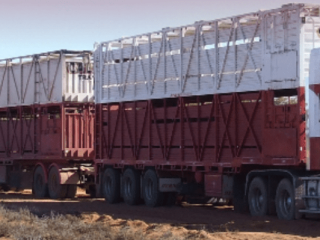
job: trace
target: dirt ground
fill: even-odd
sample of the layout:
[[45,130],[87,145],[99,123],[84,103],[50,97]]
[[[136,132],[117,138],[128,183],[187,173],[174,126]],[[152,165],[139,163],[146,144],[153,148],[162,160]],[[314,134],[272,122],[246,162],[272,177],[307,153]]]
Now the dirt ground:
[[306,219],[291,221],[278,220],[276,216],[270,216],[262,218],[252,217],[248,214],[243,214],[235,213],[232,207],[214,207],[210,205],[192,205],[184,204],[180,206],[149,208],[143,205],[135,206],[129,206],[123,203],[112,205],[107,204],[103,199],[92,199],[79,190],[76,199],[59,200],[43,199],[41,200],[33,198],[30,191],[25,190],[24,192],[0,192],[0,204],[9,209],[16,210],[27,207],[34,214],[38,216],[49,215],[53,212],[63,214],[68,214],[76,216],[83,221],[87,223],[91,223],[98,222],[107,224],[115,228],[126,226],[143,233],[149,238],[157,239],[161,237],[163,240],[166,235],[171,236],[176,236],[176,239],[192,239],[196,238],[205,239],[284,239],[302,239],[317,238],[320,234],[320,219]]

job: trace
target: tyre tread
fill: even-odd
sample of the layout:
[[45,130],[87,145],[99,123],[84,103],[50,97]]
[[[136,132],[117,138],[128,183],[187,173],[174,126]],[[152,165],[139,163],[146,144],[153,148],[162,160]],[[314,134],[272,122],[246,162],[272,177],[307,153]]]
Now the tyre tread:
[[[106,168],[103,174],[102,179],[102,192],[103,196],[108,203],[112,204],[120,202],[120,195],[121,197],[120,190],[120,172],[112,168]],[[105,188],[104,187],[105,182],[107,177],[110,177],[112,182],[112,188],[110,193],[107,193]]]
[[[266,182],[263,178],[259,177],[255,177],[251,182],[249,188],[248,195],[248,199],[250,214],[253,216],[264,216],[267,214],[268,208],[268,201],[267,186]],[[252,203],[251,200],[253,192],[255,188],[259,188],[263,196],[264,194],[264,202],[260,211],[257,211],[253,205],[252,207]]]

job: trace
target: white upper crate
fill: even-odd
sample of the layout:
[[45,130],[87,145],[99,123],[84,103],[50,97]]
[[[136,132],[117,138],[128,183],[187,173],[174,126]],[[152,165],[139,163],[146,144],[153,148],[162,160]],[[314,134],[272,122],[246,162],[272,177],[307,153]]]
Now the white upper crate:
[[95,83],[95,98],[97,103],[115,102],[184,96],[236,92],[255,91],[273,89],[295,88],[304,85],[305,80],[308,76],[309,56],[312,48],[319,47],[320,41],[320,5],[296,4],[289,4],[277,9],[246,14],[212,21],[202,21],[186,26],[174,28],[166,28],[156,32],[101,43],[97,45],[94,53]]
[[59,51],[20,57],[10,59],[0,60],[0,107],[18,106],[22,105],[43,104],[66,102],[94,102],[93,79],[93,68],[91,60],[91,51],[75,51],[61,50]]

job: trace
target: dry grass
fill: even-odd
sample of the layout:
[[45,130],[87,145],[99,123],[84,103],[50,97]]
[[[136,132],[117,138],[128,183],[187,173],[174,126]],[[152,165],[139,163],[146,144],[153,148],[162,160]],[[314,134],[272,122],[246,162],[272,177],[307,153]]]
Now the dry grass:
[[179,224],[177,226],[170,224],[162,223],[164,224],[147,223],[140,220],[135,220],[115,219],[108,215],[102,215],[95,213],[70,214],[64,215],[56,213],[41,215],[37,209],[30,210],[26,208],[13,210],[6,208],[0,205],[0,239],[35,240],[63,240],[70,239],[97,240],[101,239],[122,240],[145,240],[149,239],[160,240],[184,240],[207,239],[212,240],[257,239],[259,240],[264,239],[295,240],[306,239],[305,237],[276,233],[266,233],[260,230],[260,222],[256,220],[255,224],[259,231],[249,232],[241,232],[233,227],[233,221],[224,224],[213,226],[209,226],[202,224],[183,226]]
[[[69,215],[64,215],[53,213],[49,215],[38,216],[34,214],[27,208],[16,210],[10,210],[0,205],[0,238],[5,238],[23,240],[51,240],[80,239],[87,240],[85,239],[96,240],[103,239],[122,240],[149,239],[147,232],[140,229],[136,229],[125,224],[119,228],[117,228],[105,222],[91,222],[93,223],[84,222],[81,216]],[[169,230],[160,234],[159,239],[179,240],[183,238],[173,235],[173,233]]]
[[122,239],[112,233],[110,226],[96,223],[88,224],[81,221],[78,217],[70,215],[60,215],[51,213],[51,215],[39,217],[33,214],[27,209],[21,209],[18,211],[9,210],[3,207],[0,207],[0,237],[8,237],[21,240],[28,239],[40,240],[44,239],[48,240],[55,239],[62,239],[60,240],[69,239]]

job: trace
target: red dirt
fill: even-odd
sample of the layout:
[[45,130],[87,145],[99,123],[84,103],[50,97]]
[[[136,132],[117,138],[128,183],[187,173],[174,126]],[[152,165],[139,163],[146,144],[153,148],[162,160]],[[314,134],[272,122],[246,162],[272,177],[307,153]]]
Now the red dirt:
[[108,204],[102,199],[92,199],[84,194],[78,194],[78,198],[64,200],[38,199],[34,199],[29,190],[20,193],[10,192],[4,193],[0,193],[1,204],[10,209],[17,209],[27,207],[35,214],[40,216],[44,214],[48,214],[52,211],[63,214],[71,214],[79,216],[85,221],[90,222],[107,222],[114,226],[118,226],[125,223],[136,228],[141,228],[143,232],[160,225],[171,232],[194,230],[210,234],[202,237],[213,239],[276,239],[305,239],[311,237],[316,237],[320,235],[320,220],[313,219],[290,221],[278,220],[276,216],[269,216],[261,218],[257,217],[252,217],[248,214],[243,214],[235,213],[232,207],[213,207],[209,205],[192,205],[184,204],[181,206],[150,208],[143,205],[135,206],[129,206],[123,203],[112,205]]

